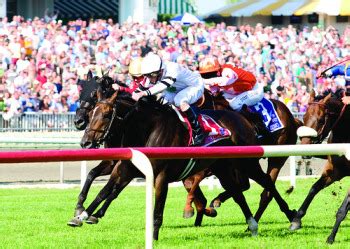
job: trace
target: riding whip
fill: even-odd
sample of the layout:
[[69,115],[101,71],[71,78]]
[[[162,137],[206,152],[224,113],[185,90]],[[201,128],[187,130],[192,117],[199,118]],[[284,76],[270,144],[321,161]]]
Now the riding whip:
[[316,77],[317,79],[321,77],[322,77],[323,74],[327,71],[338,65],[350,60],[350,56],[345,56],[347,57],[343,60],[329,67],[321,72],[319,76]]

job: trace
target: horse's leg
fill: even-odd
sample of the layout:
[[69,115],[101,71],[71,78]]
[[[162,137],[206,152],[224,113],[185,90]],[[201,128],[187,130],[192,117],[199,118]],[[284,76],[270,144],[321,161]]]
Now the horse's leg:
[[117,182],[113,188],[112,192],[105,200],[101,208],[89,217],[86,221],[87,224],[97,224],[100,218],[104,217],[105,214],[112,201],[117,198],[120,192],[130,183],[131,179],[130,180],[130,181]]
[[87,176],[86,180],[82,189],[78,197],[78,201],[76,205],[74,216],[77,216],[81,214],[85,209],[83,205],[87,197],[87,195],[92,183],[97,177],[111,174],[112,171],[116,163],[115,161],[109,161],[105,160],[99,163],[99,165],[92,169],[90,171]]
[[155,180],[155,197],[154,218],[154,227],[153,238],[154,240],[158,240],[159,234],[159,230],[163,222],[163,216],[165,204],[166,199],[168,190],[168,184],[165,179],[164,171],[159,174],[158,175]]
[[204,178],[202,172],[200,172],[197,174],[189,177],[184,180],[183,181],[184,186],[187,191],[188,192],[184,209],[183,213],[183,217],[186,218],[191,218],[194,214],[194,207],[193,209],[192,204],[193,202],[195,197],[194,194],[195,189],[199,186],[200,181]]
[[234,200],[240,207],[246,219],[247,225],[248,223],[248,229],[252,232],[252,236],[256,236],[258,233],[258,224],[253,217],[252,213],[248,205],[241,189],[239,185],[236,181],[233,180],[233,176],[231,175],[232,171],[227,167],[222,167],[218,170],[213,170],[213,172],[218,178],[221,184],[228,194],[230,194]]
[[[278,176],[281,168],[285,162],[287,158],[283,157],[284,158],[269,158],[268,161],[268,165],[267,174],[270,175],[272,181],[275,183]],[[272,198],[271,194],[265,189],[264,189],[260,196],[260,200],[259,207],[254,217],[256,221],[259,221],[262,215],[266,209],[269,203],[271,202]]]
[[265,189],[270,192],[273,198],[275,198],[275,199],[279,206],[281,211],[286,215],[289,221],[292,221],[295,215],[296,211],[294,210],[290,210],[288,205],[278,192],[275,186],[275,185],[271,179],[270,176],[263,172],[263,171],[259,163],[256,159],[243,159],[246,160],[251,160],[251,166],[257,165],[256,166],[256,167],[247,169],[249,168],[246,167],[244,168],[249,177],[255,181],[259,184]]
[[135,177],[135,170],[131,167],[126,167],[131,164],[127,161],[119,161],[116,165],[113,170],[109,180],[86,210],[82,212],[79,216],[74,217],[73,219],[68,222],[68,225],[73,226],[81,226],[83,221],[88,219],[88,218],[96,209],[101,203],[111,195],[114,187],[119,194],[125,186]]
[[[249,180],[246,175],[242,175],[242,172],[241,172],[234,168],[235,169],[232,169],[233,178],[236,182],[236,183],[240,185],[240,189],[243,191],[248,190],[250,186]],[[224,203],[227,199],[231,198],[231,194],[229,192],[225,191],[221,193],[218,196],[212,200],[210,204],[210,208],[212,209],[220,207],[222,203]]]
[[188,192],[186,203],[184,211],[184,218],[191,218],[194,214],[194,210],[192,207],[192,203],[194,203],[196,208],[197,214],[195,224],[195,226],[200,226],[202,222],[203,215],[211,217],[216,217],[218,213],[214,210],[210,209],[206,209],[207,200],[204,195],[199,186],[199,184],[204,178],[208,176],[209,172],[205,170],[194,175],[189,177],[183,181],[185,188]]
[[296,230],[301,228],[301,219],[305,216],[306,212],[314,197],[323,189],[331,184],[335,181],[340,179],[335,177],[337,174],[337,168],[333,168],[333,166],[328,160],[324,169],[322,175],[312,186],[307,196],[298,211],[296,216],[291,223],[290,228],[290,230]]
[[327,243],[331,244],[334,242],[336,234],[341,223],[343,221],[347,214],[349,210],[350,206],[350,189],[349,189],[344,200],[342,204],[338,210],[336,216],[336,220],[333,228],[331,233],[327,239]]

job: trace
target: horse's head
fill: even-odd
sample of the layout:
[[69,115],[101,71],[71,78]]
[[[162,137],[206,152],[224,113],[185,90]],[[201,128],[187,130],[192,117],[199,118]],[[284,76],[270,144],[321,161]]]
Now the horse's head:
[[328,135],[334,126],[341,112],[342,104],[339,98],[335,97],[330,93],[324,96],[319,96],[315,97],[315,93],[312,89],[310,96],[309,105],[303,119],[305,125],[298,128],[297,133],[301,140],[301,144],[321,143]]
[[96,93],[97,97],[97,102],[94,107],[89,116],[89,122],[80,143],[81,147],[86,148],[96,148],[100,146],[104,141],[108,135],[112,123],[114,111],[115,110],[114,105],[116,99],[119,92],[115,92],[111,97],[107,98],[103,97],[102,89],[99,87]]
[[86,127],[88,123],[88,117],[89,113],[93,108],[96,102],[96,90],[98,86],[97,81],[96,83],[96,78],[93,78],[90,70],[87,75],[87,79],[85,80],[78,80],[78,84],[81,88],[79,102],[80,100],[80,105],[76,112],[74,119],[74,123],[76,128],[79,130],[84,130]]
[[102,92],[106,97],[110,97],[114,92],[112,85],[115,83],[112,77],[109,76],[109,72],[108,71],[102,75],[103,76],[98,79],[97,78],[97,83],[102,90]]
[[74,124],[78,130],[84,130],[88,124],[89,118],[89,113],[94,107],[97,101],[97,97],[96,93],[98,88],[100,88],[100,93],[104,98],[111,97],[114,92],[112,85],[114,82],[112,78],[108,76],[108,73],[103,75],[102,77],[93,77],[90,70],[87,76],[87,80],[79,80],[77,84],[81,87],[80,96],[80,106],[77,110],[74,119]]

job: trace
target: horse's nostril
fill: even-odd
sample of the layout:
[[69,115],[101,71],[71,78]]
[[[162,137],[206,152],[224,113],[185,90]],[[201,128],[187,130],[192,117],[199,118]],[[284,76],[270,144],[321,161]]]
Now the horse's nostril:
[[79,145],[83,148],[88,148],[86,149],[92,148],[93,144],[89,141],[87,141],[82,143]]
[[86,128],[87,124],[84,120],[76,120],[74,121],[75,127],[79,130],[84,130]]

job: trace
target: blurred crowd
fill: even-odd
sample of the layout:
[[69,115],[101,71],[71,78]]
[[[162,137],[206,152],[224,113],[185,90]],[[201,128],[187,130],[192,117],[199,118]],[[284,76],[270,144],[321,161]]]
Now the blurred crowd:
[[26,20],[20,16],[14,16],[11,21],[6,18],[0,19],[0,111],[16,113],[31,112],[61,113],[75,111],[79,104],[79,90],[78,79],[84,79],[89,69],[98,76],[107,71],[117,80],[127,83],[131,80],[128,74],[128,66],[131,60],[153,51],[161,55],[164,60],[177,62],[194,70],[198,70],[198,63],[206,57],[216,57],[221,64],[232,62],[236,65],[254,73],[258,81],[263,84],[266,98],[280,99],[294,112],[304,112],[307,106],[310,89],[314,88],[319,92],[329,89],[335,90],[346,85],[343,77],[324,79],[315,77],[323,70],[350,55],[350,25],[341,33],[331,26],[322,31],[317,27],[304,26],[300,30],[291,25],[281,28],[265,27],[261,24],[236,26],[228,26],[223,23],[208,27],[203,23],[185,27],[178,24],[171,25],[164,22],[153,21],[146,24],[127,22],[123,24],[114,23],[112,19],[83,21],[79,19],[63,24],[61,20],[36,18]]

